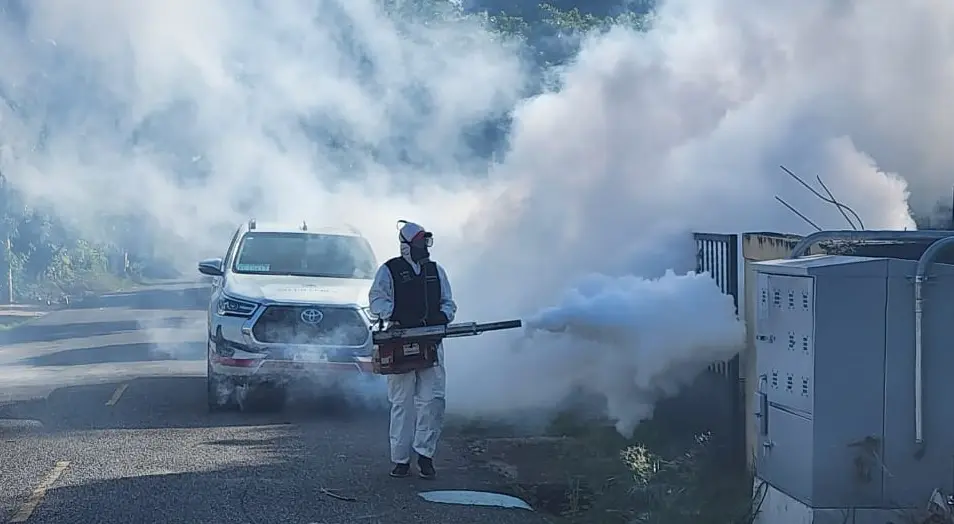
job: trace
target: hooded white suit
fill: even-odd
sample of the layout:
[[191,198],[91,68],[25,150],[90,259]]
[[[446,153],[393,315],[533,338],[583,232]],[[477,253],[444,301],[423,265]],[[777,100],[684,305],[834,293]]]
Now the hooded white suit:
[[[418,455],[430,458],[434,457],[443,426],[445,406],[445,374],[443,348],[442,343],[438,348],[438,366],[404,374],[387,376],[389,401],[391,405],[390,418],[390,450],[392,462],[396,464],[410,464],[412,448]],[[377,272],[369,293],[370,311],[381,319],[390,319],[394,305],[394,287],[391,273],[386,265],[382,265]],[[457,307],[453,300],[451,287],[443,267],[436,263],[440,282],[441,294],[440,309],[450,321],[454,320]],[[425,229],[418,224],[406,223],[399,232],[400,240],[409,241]],[[420,274],[421,266],[410,258],[410,247],[402,241],[400,245],[402,257],[409,263],[416,274]]]

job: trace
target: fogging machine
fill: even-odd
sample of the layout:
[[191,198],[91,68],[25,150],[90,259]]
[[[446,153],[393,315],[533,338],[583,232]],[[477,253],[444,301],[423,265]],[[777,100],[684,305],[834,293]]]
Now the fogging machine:
[[436,366],[438,362],[438,346],[444,338],[476,336],[486,332],[513,329],[522,327],[522,320],[510,320],[497,322],[481,323],[472,322],[418,327],[392,327],[384,330],[383,321],[379,322],[377,330],[372,331],[372,338],[374,346],[372,362],[374,373],[383,375],[394,374],[401,374]]

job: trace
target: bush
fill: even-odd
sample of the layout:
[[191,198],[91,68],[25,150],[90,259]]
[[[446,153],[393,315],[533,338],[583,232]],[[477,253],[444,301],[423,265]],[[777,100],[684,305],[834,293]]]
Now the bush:
[[640,444],[630,446],[621,451],[621,458],[633,474],[633,506],[641,508],[634,521],[642,523],[689,524],[747,524],[752,522],[761,500],[753,500],[751,476],[729,473],[717,458],[717,452],[711,444],[710,434],[706,433],[696,437],[688,448],[671,458],[665,458]]

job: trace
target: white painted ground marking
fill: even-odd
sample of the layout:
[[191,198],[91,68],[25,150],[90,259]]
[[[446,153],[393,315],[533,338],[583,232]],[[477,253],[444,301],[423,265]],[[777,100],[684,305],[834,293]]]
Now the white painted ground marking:
[[37,507],[42,501],[50,487],[55,483],[69,466],[70,461],[58,461],[52,471],[35,488],[28,499],[11,518],[10,523],[24,523],[30,518]]
[[117,387],[112,396],[105,404],[107,406],[112,406],[116,404],[119,400],[122,395],[128,387],[128,383],[123,383]]

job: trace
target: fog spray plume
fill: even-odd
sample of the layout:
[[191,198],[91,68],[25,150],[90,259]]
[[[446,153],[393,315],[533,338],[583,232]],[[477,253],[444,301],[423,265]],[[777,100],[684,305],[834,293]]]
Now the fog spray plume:
[[745,343],[745,325],[737,318],[733,298],[721,292],[707,273],[681,275],[668,271],[662,278],[651,280],[635,277],[612,278],[603,276],[593,276],[565,294],[562,303],[526,320],[530,330],[564,335],[559,337],[545,337],[536,343],[547,345],[552,353],[548,360],[560,363],[554,373],[569,376],[577,373],[579,386],[604,395],[620,433],[629,434],[641,420],[651,414],[651,407],[661,398],[675,394],[712,361],[730,359]]
[[147,333],[148,345],[148,356],[150,360],[200,360],[204,358],[207,352],[207,332],[206,319],[197,313],[184,316],[176,314],[172,311],[157,311],[141,310],[137,312],[136,326]]
[[[576,59],[558,72],[559,87],[518,104],[506,160],[495,169],[494,177],[509,181],[505,196],[484,205],[472,226],[478,254],[456,291],[468,299],[459,315],[481,317],[520,316],[566,332],[527,340],[501,335],[448,343],[449,409],[462,413],[509,415],[516,407],[550,409],[579,388],[607,395],[610,414],[624,431],[651,411],[652,401],[680,379],[678,370],[698,369],[741,347],[740,327],[732,320],[727,299],[716,305],[716,282],[678,276],[696,265],[691,232],[773,231],[804,234],[814,230],[773,198],[777,195],[824,228],[849,228],[837,207],[824,203],[778,169],[780,163],[811,180],[818,174],[841,202],[855,210],[870,229],[915,229],[908,202],[918,212],[929,211],[940,198],[949,199],[954,151],[940,139],[954,129],[954,113],[942,111],[954,81],[954,4],[927,2],[899,4],[885,0],[764,3],[753,0],[669,0],[658,4],[650,29],[642,33],[620,27],[588,37]],[[564,292],[591,273],[601,274],[592,290]],[[711,308],[690,311],[694,300]],[[620,305],[643,305],[638,314]],[[671,294],[654,294],[656,285]]]

